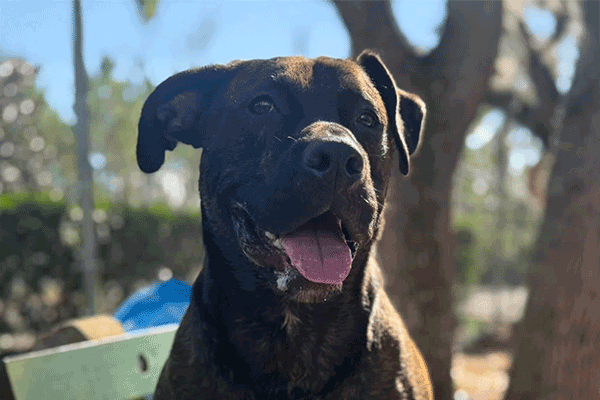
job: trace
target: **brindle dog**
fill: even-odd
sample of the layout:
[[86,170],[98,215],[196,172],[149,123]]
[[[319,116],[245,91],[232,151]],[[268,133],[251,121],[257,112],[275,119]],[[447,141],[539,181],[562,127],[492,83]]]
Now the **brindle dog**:
[[191,303],[182,321],[156,389],[156,399],[432,399],[432,388],[425,363],[383,288],[383,276],[371,250],[381,228],[383,207],[395,153],[402,173],[409,173],[409,157],[418,147],[426,107],[418,97],[398,89],[390,73],[376,54],[366,51],[354,61],[322,57],[314,59],[291,57],[234,62],[181,72],[161,83],[146,101],[140,118],[137,157],[140,168],[148,174],[161,168],[167,150],[173,150],[179,141],[202,149],[200,191],[206,263],[194,286]]

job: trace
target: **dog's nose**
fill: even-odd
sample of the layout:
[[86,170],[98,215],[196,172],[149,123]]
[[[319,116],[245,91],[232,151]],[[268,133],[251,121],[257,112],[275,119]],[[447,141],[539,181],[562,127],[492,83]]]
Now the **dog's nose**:
[[334,173],[338,171],[338,177],[349,181],[350,184],[361,178],[364,167],[364,162],[361,154],[352,145],[338,141],[313,141],[307,146],[303,153],[302,164],[305,169],[312,174],[320,178],[323,178],[330,173]]

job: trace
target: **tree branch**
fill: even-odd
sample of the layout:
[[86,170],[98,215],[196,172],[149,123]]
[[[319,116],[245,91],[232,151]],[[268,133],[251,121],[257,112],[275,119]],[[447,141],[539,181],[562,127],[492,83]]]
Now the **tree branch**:
[[529,74],[532,81],[535,87],[538,100],[541,104],[542,108],[550,110],[550,117],[560,97],[555,84],[554,78],[549,70],[542,61],[539,53],[531,47],[531,38],[522,20],[519,24],[520,31],[524,38],[525,45],[528,52]]
[[551,46],[555,44],[562,39],[567,32],[568,22],[570,21],[569,16],[564,12],[555,15],[557,25],[555,30],[552,36],[549,41],[549,45]]
[[453,66],[460,71],[466,66],[472,66],[476,64],[483,64],[486,60],[478,62],[474,61],[483,56],[485,59],[489,55],[496,56],[496,45],[501,32],[502,16],[502,2],[496,1],[449,1],[447,6],[448,10],[447,17],[439,44],[426,58],[426,64],[433,64],[433,70],[445,66]]
[[[461,140],[475,113],[480,102],[485,95],[498,51],[498,45],[502,30],[502,1],[448,1],[447,6],[447,17],[440,42],[436,48],[424,58],[418,75],[423,81],[418,83],[428,105],[458,112],[452,116],[453,129],[449,132],[454,138],[445,137],[431,140]],[[439,124],[448,125],[449,116],[440,116]]]
[[575,115],[580,114],[584,109],[589,108],[589,104],[599,100],[598,88],[600,79],[600,17],[600,2],[596,1],[582,1],[582,8],[586,31],[581,39],[579,46],[580,59],[579,59],[573,83],[568,95],[569,97],[569,102],[565,113]]
[[[513,117],[522,125],[527,127],[537,136],[542,140],[546,147],[549,143],[549,138],[554,129],[554,124],[553,117],[560,100],[560,95],[556,87],[554,79],[549,69],[543,62],[539,52],[532,48],[531,43],[531,38],[524,23],[520,22],[519,27],[527,52],[527,56],[529,76],[536,92],[536,103],[533,105],[523,104],[520,109]],[[488,104],[505,110],[509,109],[511,100],[515,95],[514,93],[500,92],[489,92],[484,100]]]
[[380,51],[391,48],[394,48],[394,56],[399,58],[408,57],[413,58],[415,53],[414,50],[398,27],[394,17],[390,1],[362,1],[332,0],[333,5],[336,7],[337,11],[350,35],[352,46],[352,55],[356,56],[364,49],[369,48]]
[[[528,128],[537,136],[541,139],[545,146],[548,146],[549,137],[553,129],[550,118],[547,113],[537,107],[526,104],[521,102],[520,106],[512,116],[515,120],[520,124]],[[499,108],[503,110],[509,110],[514,96],[512,92],[489,92],[483,100],[488,105]]]
[[599,44],[600,38],[600,4],[597,2],[582,2],[583,12],[585,22],[588,33],[588,35],[594,38],[596,46],[600,45]]

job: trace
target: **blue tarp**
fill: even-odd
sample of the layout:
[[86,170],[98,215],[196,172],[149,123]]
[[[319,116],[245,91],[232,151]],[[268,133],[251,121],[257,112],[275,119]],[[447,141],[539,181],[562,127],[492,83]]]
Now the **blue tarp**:
[[124,301],[114,314],[114,317],[120,321],[125,331],[130,331],[180,322],[189,304],[191,293],[191,285],[172,278],[171,280],[163,282],[157,282],[150,285],[139,290]]

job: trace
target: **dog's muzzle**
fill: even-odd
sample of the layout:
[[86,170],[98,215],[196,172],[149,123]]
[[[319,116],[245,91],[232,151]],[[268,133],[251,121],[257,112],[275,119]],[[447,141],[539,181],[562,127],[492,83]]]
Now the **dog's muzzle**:
[[341,284],[350,272],[353,260],[358,247],[340,220],[330,211],[309,220],[291,232],[277,235],[259,228],[240,204],[233,204],[233,218],[235,231],[243,251],[252,261],[259,265],[273,267],[280,272],[285,271],[288,267],[292,267],[308,280],[316,283]]

